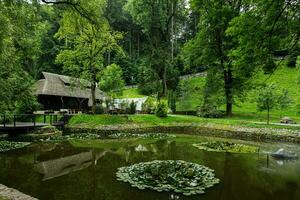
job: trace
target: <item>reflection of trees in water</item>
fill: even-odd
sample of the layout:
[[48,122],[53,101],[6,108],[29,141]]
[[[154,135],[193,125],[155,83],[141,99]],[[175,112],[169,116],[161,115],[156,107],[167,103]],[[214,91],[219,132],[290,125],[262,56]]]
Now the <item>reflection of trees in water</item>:
[[[0,156],[0,179],[3,183],[40,199],[74,200],[78,199],[83,200],[101,199],[106,200],[139,200],[170,199],[170,193],[160,193],[147,190],[142,191],[132,187],[128,184],[116,180],[115,173],[117,168],[144,161],[148,161],[158,159],[179,159],[193,162],[205,165],[216,170],[216,176],[221,179],[221,183],[206,191],[206,195],[200,196],[180,197],[180,200],[197,200],[202,197],[206,199],[228,199],[232,200],[263,199],[299,199],[299,188],[300,184],[299,175],[299,165],[282,166],[285,170],[281,169],[285,174],[274,174],[259,170],[261,159],[254,155],[237,155],[209,152],[198,150],[187,143],[171,142],[165,140],[144,144],[149,151],[147,152],[138,152],[134,150],[137,144],[127,145],[113,150],[97,149],[74,148],[65,144],[56,146],[46,145],[43,151],[38,150],[36,154],[31,149],[10,155]],[[68,171],[69,172],[43,181],[44,176],[34,170],[34,164],[42,163],[46,163],[52,160],[59,169],[58,172]]]

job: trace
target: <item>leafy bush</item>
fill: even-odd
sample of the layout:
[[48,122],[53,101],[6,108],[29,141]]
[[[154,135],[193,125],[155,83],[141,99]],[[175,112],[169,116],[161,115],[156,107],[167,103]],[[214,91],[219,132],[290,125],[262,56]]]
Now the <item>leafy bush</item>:
[[136,103],[133,101],[132,100],[129,106],[129,114],[135,114],[136,112]]
[[4,152],[8,151],[22,148],[30,144],[31,143],[25,142],[14,142],[4,141],[0,141],[0,152]]
[[104,109],[102,105],[101,104],[97,104],[95,108],[95,114],[103,114],[104,113]]
[[223,117],[224,113],[222,111],[218,110],[217,106],[213,104],[203,104],[202,106],[198,108],[197,113],[198,116],[206,118],[219,118]]
[[174,114],[176,111],[176,96],[174,91],[171,91],[169,94],[168,99],[168,103],[169,107],[172,111]]
[[155,112],[156,116],[161,117],[167,117],[168,111],[168,107],[166,103],[164,102],[159,102],[156,108]]
[[155,110],[156,103],[154,99],[150,97],[143,103],[142,108],[143,113],[150,114],[154,114]]

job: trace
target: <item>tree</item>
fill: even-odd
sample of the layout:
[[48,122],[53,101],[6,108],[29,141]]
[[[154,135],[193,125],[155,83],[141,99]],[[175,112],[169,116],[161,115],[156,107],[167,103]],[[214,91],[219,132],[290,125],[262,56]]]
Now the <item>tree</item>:
[[275,108],[279,108],[281,111],[289,106],[292,102],[290,98],[286,89],[283,89],[281,93],[280,93],[276,91],[276,87],[273,83],[269,85],[265,85],[259,88],[257,92],[257,96],[256,96],[255,100],[257,104],[257,110],[261,112],[262,111],[267,111],[267,124],[269,124],[270,118],[270,111]]
[[299,22],[300,18],[299,14],[300,6],[299,2],[292,0],[279,0],[275,1],[271,0],[250,0],[246,1],[247,5],[243,10],[240,15],[236,17],[230,22],[230,26],[227,31],[227,35],[234,38],[237,45],[230,51],[230,57],[233,61],[232,66],[247,69],[255,69],[258,67],[266,73],[272,74],[287,56],[283,56],[280,62],[275,62],[274,55],[276,52],[284,50],[293,54],[300,48],[299,44],[300,34],[300,24]]
[[[233,38],[226,35],[226,31],[229,26],[230,21],[235,17],[239,15],[240,12],[243,8],[240,0],[229,1],[221,1],[215,0],[211,1],[197,0],[192,1],[193,9],[197,10],[200,14],[198,29],[196,36],[186,44],[183,54],[186,57],[191,57],[195,59],[192,65],[207,66],[208,68],[208,76],[212,77],[216,76],[222,79],[213,78],[209,78],[206,85],[206,89],[203,105],[209,105],[211,102],[205,102],[209,100],[211,95],[220,95],[224,92],[226,108],[226,113],[228,116],[232,115],[232,108],[234,101],[234,97],[240,95],[248,79],[246,75],[247,70],[249,75],[253,71],[250,69],[243,69],[242,73],[240,73],[241,69],[233,67],[229,54],[231,50],[235,45]],[[207,87],[214,87],[218,90],[211,90]]]
[[108,23],[103,14],[106,3],[106,0],[90,0],[88,1],[84,1],[86,7],[92,10],[92,12],[98,17],[96,23],[92,23],[77,12],[74,12],[69,10],[65,11],[63,18],[60,23],[60,28],[56,35],[60,39],[65,40],[65,45],[63,49],[57,57],[57,62],[63,64],[65,72],[75,77],[90,80],[91,85],[92,112],[95,113],[96,98],[95,93],[100,74],[104,68],[105,62],[105,55],[109,52],[122,52],[122,49],[118,45],[118,41],[123,37],[120,33],[111,31]]
[[281,113],[280,112],[280,117],[282,117],[282,112],[283,110],[288,108],[293,102],[294,101],[290,98],[289,93],[287,89],[283,89],[281,94],[278,98],[278,108],[280,109]]
[[[26,51],[22,45],[26,40],[30,40],[31,38],[27,38],[27,35],[23,35],[23,38],[19,38],[20,33],[16,32],[21,29],[21,26],[24,26],[22,19],[26,18],[25,13],[26,15],[27,7],[23,3],[17,4],[14,2],[4,1],[0,1],[0,74],[0,113],[12,112],[17,113],[32,112],[37,106],[37,101],[33,94],[31,89],[33,82],[32,78],[23,66],[24,62],[24,54]],[[18,6],[22,7],[24,6],[24,9],[18,11]],[[21,20],[16,22],[16,19],[20,19]],[[30,22],[26,23],[30,25]]]
[[276,106],[278,97],[275,92],[275,86],[273,85],[266,85],[268,86],[261,87],[257,92],[256,100],[257,106],[257,110],[261,112],[266,110],[267,112],[267,124],[269,124],[270,118],[270,111]]
[[174,33],[173,29],[174,23],[174,17],[179,13],[178,11],[179,5],[183,5],[183,1],[177,0],[147,1],[149,0],[129,0],[125,6],[126,11],[131,15],[135,23],[141,27],[143,32],[146,36],[147,40],[147,45],[146,49],[148,60],[148,65],[158,76],[161,80],[162,86],[162,90],[161,95],[166,96],[167,92],[167,79],[168,71],[173,70],[173,63],[174,52],[173,39]]
[[122,91],[125,85],[125,83],[123,79],[123,74],[122,70],[118,65],[114,64],[107,66],[105,70],[102,72],[99,83],[100,87],[100,89],[108,93],[113,98],[117,97],[115,96],[117,95],[121,95],[122,93]]

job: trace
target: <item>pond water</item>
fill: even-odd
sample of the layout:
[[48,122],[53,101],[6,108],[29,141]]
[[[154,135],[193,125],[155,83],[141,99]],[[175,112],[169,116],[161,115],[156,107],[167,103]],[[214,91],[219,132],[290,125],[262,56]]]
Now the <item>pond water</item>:
[[[192,136],[182,136],[165,140],[151,139],[94,140],[77,140],[59,143],[51,142],[33,144],[25,148],[4,153],[0,153],[0,183],[42,200],[135,200],[167,200],[171,199],[208,200],[214,199],[231,200],[264,200],[268,199],[277,200],[300,200],[300,160],[292,161],[277,161],[271,158],[267,159],[266,152],[271,152],[283,147],[300,155],[300,145],[263,143],[239,141],[238,142],[257,145],[261,152],[254,154],[234,154],[202,151],[192,146],[193,143],[211,140],[226,140],[222,139]],[[215,170],[216,177],[220,179],[220,183],[211,188],[207,189],[205,194],[192,196],[183,196],[165,192],[159,192],[148,190],[140,190],[132,187],[127,183],[117,181],[115,175],[117,168],[135,163],[160,159],[161,160],[176,159],[193,162],[207,166]]]

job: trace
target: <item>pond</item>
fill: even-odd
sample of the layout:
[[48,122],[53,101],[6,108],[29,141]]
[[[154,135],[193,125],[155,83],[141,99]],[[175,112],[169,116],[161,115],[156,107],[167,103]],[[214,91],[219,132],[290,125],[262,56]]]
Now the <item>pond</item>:
[[[14,150],[4,153],[0,153],[0,183],[42,200],[152,200],[167,200],[171,199],[194,200],[205,199],[242,200],[264,200],[268,199],[277,200],[300,200],[300,160],[292,161],[279,161],[271,158],[267,159],[266,153],[275,151],[282,147],[300,155],[300,145],[279,143],[263,143],[240,141],[235,142],[254,145],[260,148],[259,153],[249,154],[243,154],[212,152],[201,150],[193,146],[193,143],[219,140],[226,141],[230,140],[223,139],[184,135],[176,135],[176,137],[161,139],[146,138],[87,140],[72,140],[68,142],[47,142],[35,143],[22,149]],[[216,177],[220,179],[220,183],[206,190],[205,194],[190,196],[183,196],[166,192],[159,192],[148,190],[141,190],[132,187],[127,183],[117,181],[115,173],[119,167],[152,160],[182,160],[207,166],[214,170]]]

